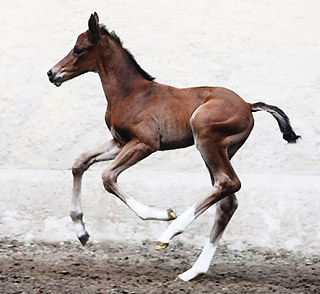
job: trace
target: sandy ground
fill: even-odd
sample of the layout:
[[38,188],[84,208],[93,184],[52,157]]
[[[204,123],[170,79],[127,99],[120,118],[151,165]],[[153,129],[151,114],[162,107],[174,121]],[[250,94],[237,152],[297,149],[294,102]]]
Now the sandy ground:
[[227,250],[224,246],[220,248],[214,264],[206,275],[200,276],[191,282],[174,281],[177,274],[186,269],[194,259],[193,253],[200,250],[194,246],[190,247],[179,242],[163,251],[154,251],[154,243],[144,242],[139,244],[121,243],[96,244],[90,245],[83,249],[79,244],[71,243],[49,244],[40,243],[26,244],[4,240],[0,244],[0,293],[12,294],[51,293],[76,293],[80,294],[95,293],[134,294],[203,293],[226,293],[230,294],[249,293],[289,293],[312,294],[320,293],[320,268],[319,257],[313,256],[296,255],[286,251],[275,252],[258,249],[253,249],[240,252]]

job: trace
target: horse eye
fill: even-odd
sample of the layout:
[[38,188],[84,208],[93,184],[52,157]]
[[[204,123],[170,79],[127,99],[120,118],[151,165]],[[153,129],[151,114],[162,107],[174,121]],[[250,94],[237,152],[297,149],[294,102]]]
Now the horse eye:
[[76,47],[74,49],[74,53],[75,55],[79,55],[85,51],[85,49]]

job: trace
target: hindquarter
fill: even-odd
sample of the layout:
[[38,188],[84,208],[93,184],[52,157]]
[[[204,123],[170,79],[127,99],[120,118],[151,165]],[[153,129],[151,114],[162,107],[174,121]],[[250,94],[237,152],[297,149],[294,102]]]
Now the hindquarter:
[[230,90],[223,88],[215,88],[215,90],[210,97],[207,98],[204,103],[197,108],[191,117],[190,122],[194,137],[197,146],[206,144],[206,142],[213,142],[222,147],[228,148],[234,145],[242,145],[249,135],[253,127],[254,121],[249,105],[239,96]]

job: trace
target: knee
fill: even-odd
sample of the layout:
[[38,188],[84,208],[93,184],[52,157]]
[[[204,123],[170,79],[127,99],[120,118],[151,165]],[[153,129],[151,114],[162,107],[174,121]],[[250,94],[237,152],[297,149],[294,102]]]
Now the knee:
[[[240,180],[236,177],[233,179],[232,190],[231,188],[232,192],[233,193],[234,193],[238,192],[241,188],[241,184]],[[234,202],[236,202],[235,205],[237,205],[237,200]]]
[[233,212],[233,213],[237,210],[238,206],[238,201],[236,197],[234,196],[230,202],[231,209]]
[[[227,196],[235,193],[240,190],[241,186],[241,182],[240,181],[236,176],[232,178],[228,177],[229,176],[224,176],[222,180],[218,181],[218,186],[220,186],[221,192],[224,196]],[[236,198],[234,204],[236,210],[237,206],[237,201]]]
[[81,156],[77,158],[74,163],[72,167],[72,173],[74,176],[78,176],[82,175],[85,171],[86,169],[86,165],[84,164],[85,160],[84,160],[83,156]]
[[240,190],[241,186],[241,184],[240,180],[236,177],[234,178],[227,183],[227,190],[226,188],[228,195],[235,193]]
[[116,177],[115,177],[114,173],[108,170],[105,170],[102,174],[102,179],[103,185],[106,190],[111,193],[115,190],[116,181]]
[[83,174],[84,170],[80,168],[82,167],[78,165],[73,164],[75,165],[72,166],[72,172],[73,176],[79,176]]

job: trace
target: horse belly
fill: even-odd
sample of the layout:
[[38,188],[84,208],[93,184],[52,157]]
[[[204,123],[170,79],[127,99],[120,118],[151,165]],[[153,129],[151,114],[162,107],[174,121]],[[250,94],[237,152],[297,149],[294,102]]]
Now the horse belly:
[[190,146],[194,144],[194,140],[191,129],[189,126],[188,129],[179,129],[173,128],[175,129],[169,128],[167,127],[162,133],[160,137],[160,150],[169,150],[173,149],[184,148]]

